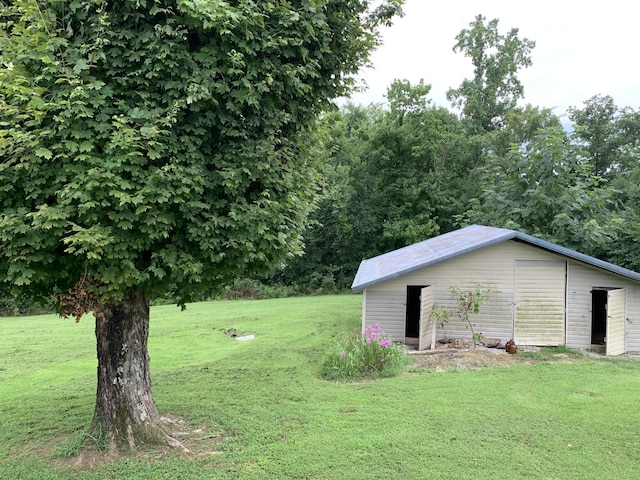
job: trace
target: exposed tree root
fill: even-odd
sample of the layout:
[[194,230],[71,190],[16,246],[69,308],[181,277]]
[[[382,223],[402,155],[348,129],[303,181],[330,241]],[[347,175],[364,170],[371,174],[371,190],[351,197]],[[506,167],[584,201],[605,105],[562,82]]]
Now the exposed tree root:
[[95,440],[88,437],[79,453],[74,456],[60,457],[55,460],[55,464],[81,470],[91,469],[101,465],[114,462],[121,458],[126,457],[141,459],[151,462],[157,461],[167,457],[180,456],[197,459],[222,454],[220,442],[226,438],[233,436],[231,432],[212,432],[206,426],[189,424],[186,420],[176,417],[160,416],[163,434],[160,442],[153,444],[138,445],[132,450],[125,452],[110,448],[106,450],[100,450]]

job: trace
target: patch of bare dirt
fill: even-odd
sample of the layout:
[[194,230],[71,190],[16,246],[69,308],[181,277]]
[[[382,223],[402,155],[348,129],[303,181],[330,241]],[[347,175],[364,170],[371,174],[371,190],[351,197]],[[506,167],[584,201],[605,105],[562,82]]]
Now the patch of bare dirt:
[[[504,349],[479,346],[474,349],[473,347],[453,348],[442,348],[420,352],[414,351],[409,351],[412,361],[412,366],[416,368],[424,368],[436,371],[461,370],[471,370],[483,368],[490,366],[501,366],[505,367],[524,364],[531,365],[543,360],[527,352],[521,352],[514,354],[508,354]],[[580,358],[580,356],[558,353],[544,359],[546,361],[569,362]]]
[[81,470],[91,470],[99,466],[116,461],[122,457],[140,460],[145,460],[151,463],[172,456],[182,456],[190,458],[202,458],[223,453],[219,442],[234,435],[230,432],[212,432],[204,425],[193,425],[184,419],[177,417],[162,416],[161,420],[165,426],[165,432],[174,440],[173,445],[151,446],[127,453],[108,452],[99,450],[94,442],[89,439],[85,440],[84,444],[78,455],[66,457],[59,457],[54,461],[55,465]]

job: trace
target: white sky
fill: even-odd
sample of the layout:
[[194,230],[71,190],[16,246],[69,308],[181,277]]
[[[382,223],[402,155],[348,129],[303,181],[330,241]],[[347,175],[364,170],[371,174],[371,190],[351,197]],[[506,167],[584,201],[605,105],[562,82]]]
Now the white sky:
[[460,53],[454,54],[452,50],[456,35],[481,13],[489,20],[499,18],[499,32],[504,34],[513,27],[518,28],[520,38],[525,37],[536,42],[532,55],[533,65],[517,74],[524,86],[524,102],[535,106],[553,108],[556,114],[561,115],[571,106],[582,107],[584,101],[597,94],[610,95],[619,107],[629,106],[635,109],[640,108],[640,4],[630,0],[586,1],[564,0],[539,0],[535,2],[523,2],[515,0],[446,0],[439,2],[424,0],[406,0],[404,8],[405,16],[396,20],[393,26],[383,30],[383,44],[372,56],[374,68],[363,71],[362,75],[369,87],[366,92],[353,95],[351,101],[357,104],[383,102],[387,88],[394,79],[408,79],[415,85],[421,78],[432,87],[430,97],[438,106],[451,107],[446,98],[446,90],[459,86],[463,79],[472,77],[471,60]]

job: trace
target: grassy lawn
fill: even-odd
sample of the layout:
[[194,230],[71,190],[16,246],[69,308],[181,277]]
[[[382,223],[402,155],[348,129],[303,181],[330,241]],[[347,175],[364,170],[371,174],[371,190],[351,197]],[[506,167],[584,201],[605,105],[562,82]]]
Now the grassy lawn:
[[[640,413],[640,363],[634,360],[575,357],[570,362],[542,361],[532,364],[439,372],[411,366],[404,376],[384,380],[351,384],[328,383],[317,377],[324,353],[334,339],[358,327],[362,297],[348,295],[253,301],[219,302],[192,304],[183,312],[172,306],[153,307],[149,340],[154,394],[160,412],[201,426],[216,453],[199,458],[131,456],[81,470],[52,456],[81,433],[90,421],[94,405],[96,364],[93,320],[85,317],[79,324],[52,316],[0,319],[0,478],[35,479],[236,479],[369,479],[412,478],[463,479],[508,478],[571,479],[640,479]],[[235,327],[239,334],[254,334],[256,339],[238,343],[222,332]]]

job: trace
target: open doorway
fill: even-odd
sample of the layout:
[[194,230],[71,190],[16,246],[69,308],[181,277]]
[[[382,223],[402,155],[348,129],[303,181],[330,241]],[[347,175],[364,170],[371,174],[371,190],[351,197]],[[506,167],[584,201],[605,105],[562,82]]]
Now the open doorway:
[[607,317],[607,309],[608,289],[604,288],[595,288],[591,291],[592,297],[592,308],[591,331],[591,343],[592,347],[603,346],[600,348],[604,349],[606,337]]
[[426,285],[415,286],[410,284],[407,288],[406,311],[405,336],[405,344],[417,344],[420,334],[421,302],[421,290],[428,286]]

